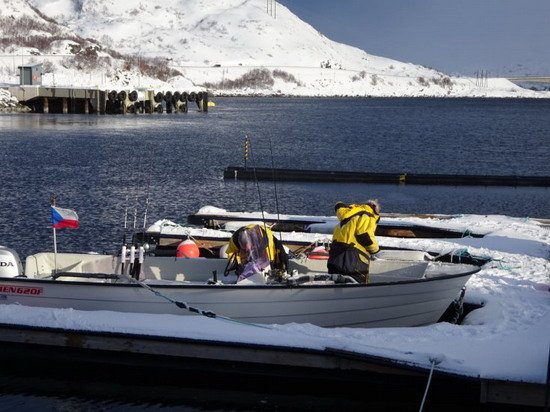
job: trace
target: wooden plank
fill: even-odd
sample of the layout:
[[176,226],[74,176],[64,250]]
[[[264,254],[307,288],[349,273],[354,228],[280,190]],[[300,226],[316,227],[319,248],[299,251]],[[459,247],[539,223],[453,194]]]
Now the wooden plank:
[[540,384],[528,383],[509,381],[485,380],[481,382],[480,403],[495,403],[511,405],[538,407],[544,407],[550,405],[550,397],[545,384]]

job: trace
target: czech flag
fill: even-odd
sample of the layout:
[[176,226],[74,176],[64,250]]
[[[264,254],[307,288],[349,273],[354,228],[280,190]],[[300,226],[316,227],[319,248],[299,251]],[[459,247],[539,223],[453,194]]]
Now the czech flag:
[[79,221],[77,213],[73,210],[69,209],[65,209],[53,206],[51,206],[51,215],[52,227],[55,229],[64,229],[62,228],[77,229],[79,226]]

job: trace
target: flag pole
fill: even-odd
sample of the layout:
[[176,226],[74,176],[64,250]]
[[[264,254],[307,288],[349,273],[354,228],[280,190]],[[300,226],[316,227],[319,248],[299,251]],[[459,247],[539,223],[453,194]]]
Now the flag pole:
[[[57,246],[56,229],[53,224],[53,220],[52,223],[53,234],[54,248],[54,274],[57,274]],[[52,196],[51,200],[50,198],[51,205],[53,208],[56,204],[56,201],[55,196]]]

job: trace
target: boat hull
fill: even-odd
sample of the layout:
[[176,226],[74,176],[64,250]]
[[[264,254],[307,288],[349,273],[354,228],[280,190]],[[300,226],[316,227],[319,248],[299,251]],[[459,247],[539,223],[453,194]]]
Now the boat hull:
[[177,283],[161,284],[148,283],[157,293],[140,284],[132,283],[105,283],[82,281],[66,281],[24,278],[0,278],[0,304],[18,304],[26,306],[53,308],[69,308],[77,310],[94,311],[98,310],[155,314],[196,315],[168,300],[184,302],[190,306],[242,322],[269,324],[309,323],[324,327],[398,327],[423,325],[437,322],[441,316],[473,273],[477,272],[479,268],[472,268],[470,272],[425,279],[363,285],[341,285],[281,286],[197,285]]

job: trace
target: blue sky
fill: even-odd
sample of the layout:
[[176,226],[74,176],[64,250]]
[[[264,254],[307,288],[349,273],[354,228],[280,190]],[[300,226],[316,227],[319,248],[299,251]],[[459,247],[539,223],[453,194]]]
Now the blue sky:
[[479,70],[486,70],[494,74],[503,74],[506,68],[514,68],[518,72],[550,75],[550,0],[351,0],[280,0],[279,2],[331,39],[358,47],[372,54],[424,65],[452,74],[471,74]]

